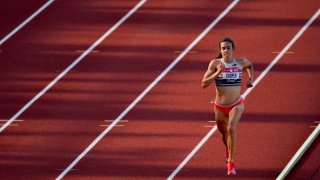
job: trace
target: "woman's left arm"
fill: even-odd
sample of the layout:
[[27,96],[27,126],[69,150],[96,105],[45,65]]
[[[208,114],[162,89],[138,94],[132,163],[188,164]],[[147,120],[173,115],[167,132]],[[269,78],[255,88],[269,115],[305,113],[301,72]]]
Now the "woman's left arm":
[[240,60],[242,65],[245,69],[248,75],[248,79],[249,78],[246,85],[247,85],[248,88],[253,87],[253,65],[250,61],[245,58],[241,58],[241,60]]

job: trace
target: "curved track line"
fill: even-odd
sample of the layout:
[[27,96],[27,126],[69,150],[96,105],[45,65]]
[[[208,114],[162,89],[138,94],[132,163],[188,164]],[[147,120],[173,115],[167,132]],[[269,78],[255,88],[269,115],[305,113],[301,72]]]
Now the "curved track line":
[[50,0],[46,3],[40,8],[35,12],[28,18],[23,22],[7,35],[2,39],[0,41],[0,46],[11,37],[22,28],[34,18],[39,14],[46,8],[56,0]]
[[[275,58],[269,65],[259,76],[254,82],[252,88],[248,89],[241,95],[244,100],[246,97],[253,89],[265,76],[270,70],[280,59],[285,53],[297,40],[312,23],[319,15],[320,13],[320,9],[319,9],[300,30],[291,40],[279,54]],[[183,167],[194,155],[203,145],[209,138],[213,135],[217,128],[216,124],[200,142],[191,152],[184,160],[168,178],[168,180],[169,180],[173,179],[176,175]],[[319,131],[320,124],[318,128]]]
[[104,34],[93,44],[84,52],[70,65],[61,73],[51,82],[40,92],[33,98],[21,109],[6,123],[0,128],[0,133],[7,127],[17,118],[27,109],[45,93],[55,84],[83,59],[106,38],[115,30],[126,20],[140,7],[148,0],[142,0],[132,9],[123,17],[112,27]]
[[154,86],[182,59],[206,34],[228,13],[240,0],[236,0],[228,6],[207,28],[182,52],[161,74],[136,98],[118,117],[114,120],[112,124],[99,135],[82,153],[55,179],[59,180],[63,178],[84,156],[116,125],[140,100],[148,93],[149,93]]

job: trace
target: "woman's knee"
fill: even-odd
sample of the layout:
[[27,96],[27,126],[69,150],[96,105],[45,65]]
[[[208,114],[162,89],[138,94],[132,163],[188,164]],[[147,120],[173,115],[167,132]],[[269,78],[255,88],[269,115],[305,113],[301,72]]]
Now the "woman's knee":
[[227,128],[227,132],[230,136],[231,135],[236,133],[236,126],[232,125],[229,125]]

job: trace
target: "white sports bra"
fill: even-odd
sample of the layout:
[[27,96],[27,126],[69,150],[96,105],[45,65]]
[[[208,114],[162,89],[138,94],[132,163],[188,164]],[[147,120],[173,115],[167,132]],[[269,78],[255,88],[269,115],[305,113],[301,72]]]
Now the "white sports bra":
[[216,86],[241,86],[242,80],[242,67],[234,58],[233,61],[231,63],[227,63],[220,59],[219,61],[223,63],[225,67],[215,80]]

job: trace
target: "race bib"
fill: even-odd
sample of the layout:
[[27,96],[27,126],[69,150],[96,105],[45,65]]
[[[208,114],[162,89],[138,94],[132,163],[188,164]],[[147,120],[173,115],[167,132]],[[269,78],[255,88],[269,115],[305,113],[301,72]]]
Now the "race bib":
[[224,78],[229,79],[238,79],[239,77],[239,73],[225,73],[224,76]]

